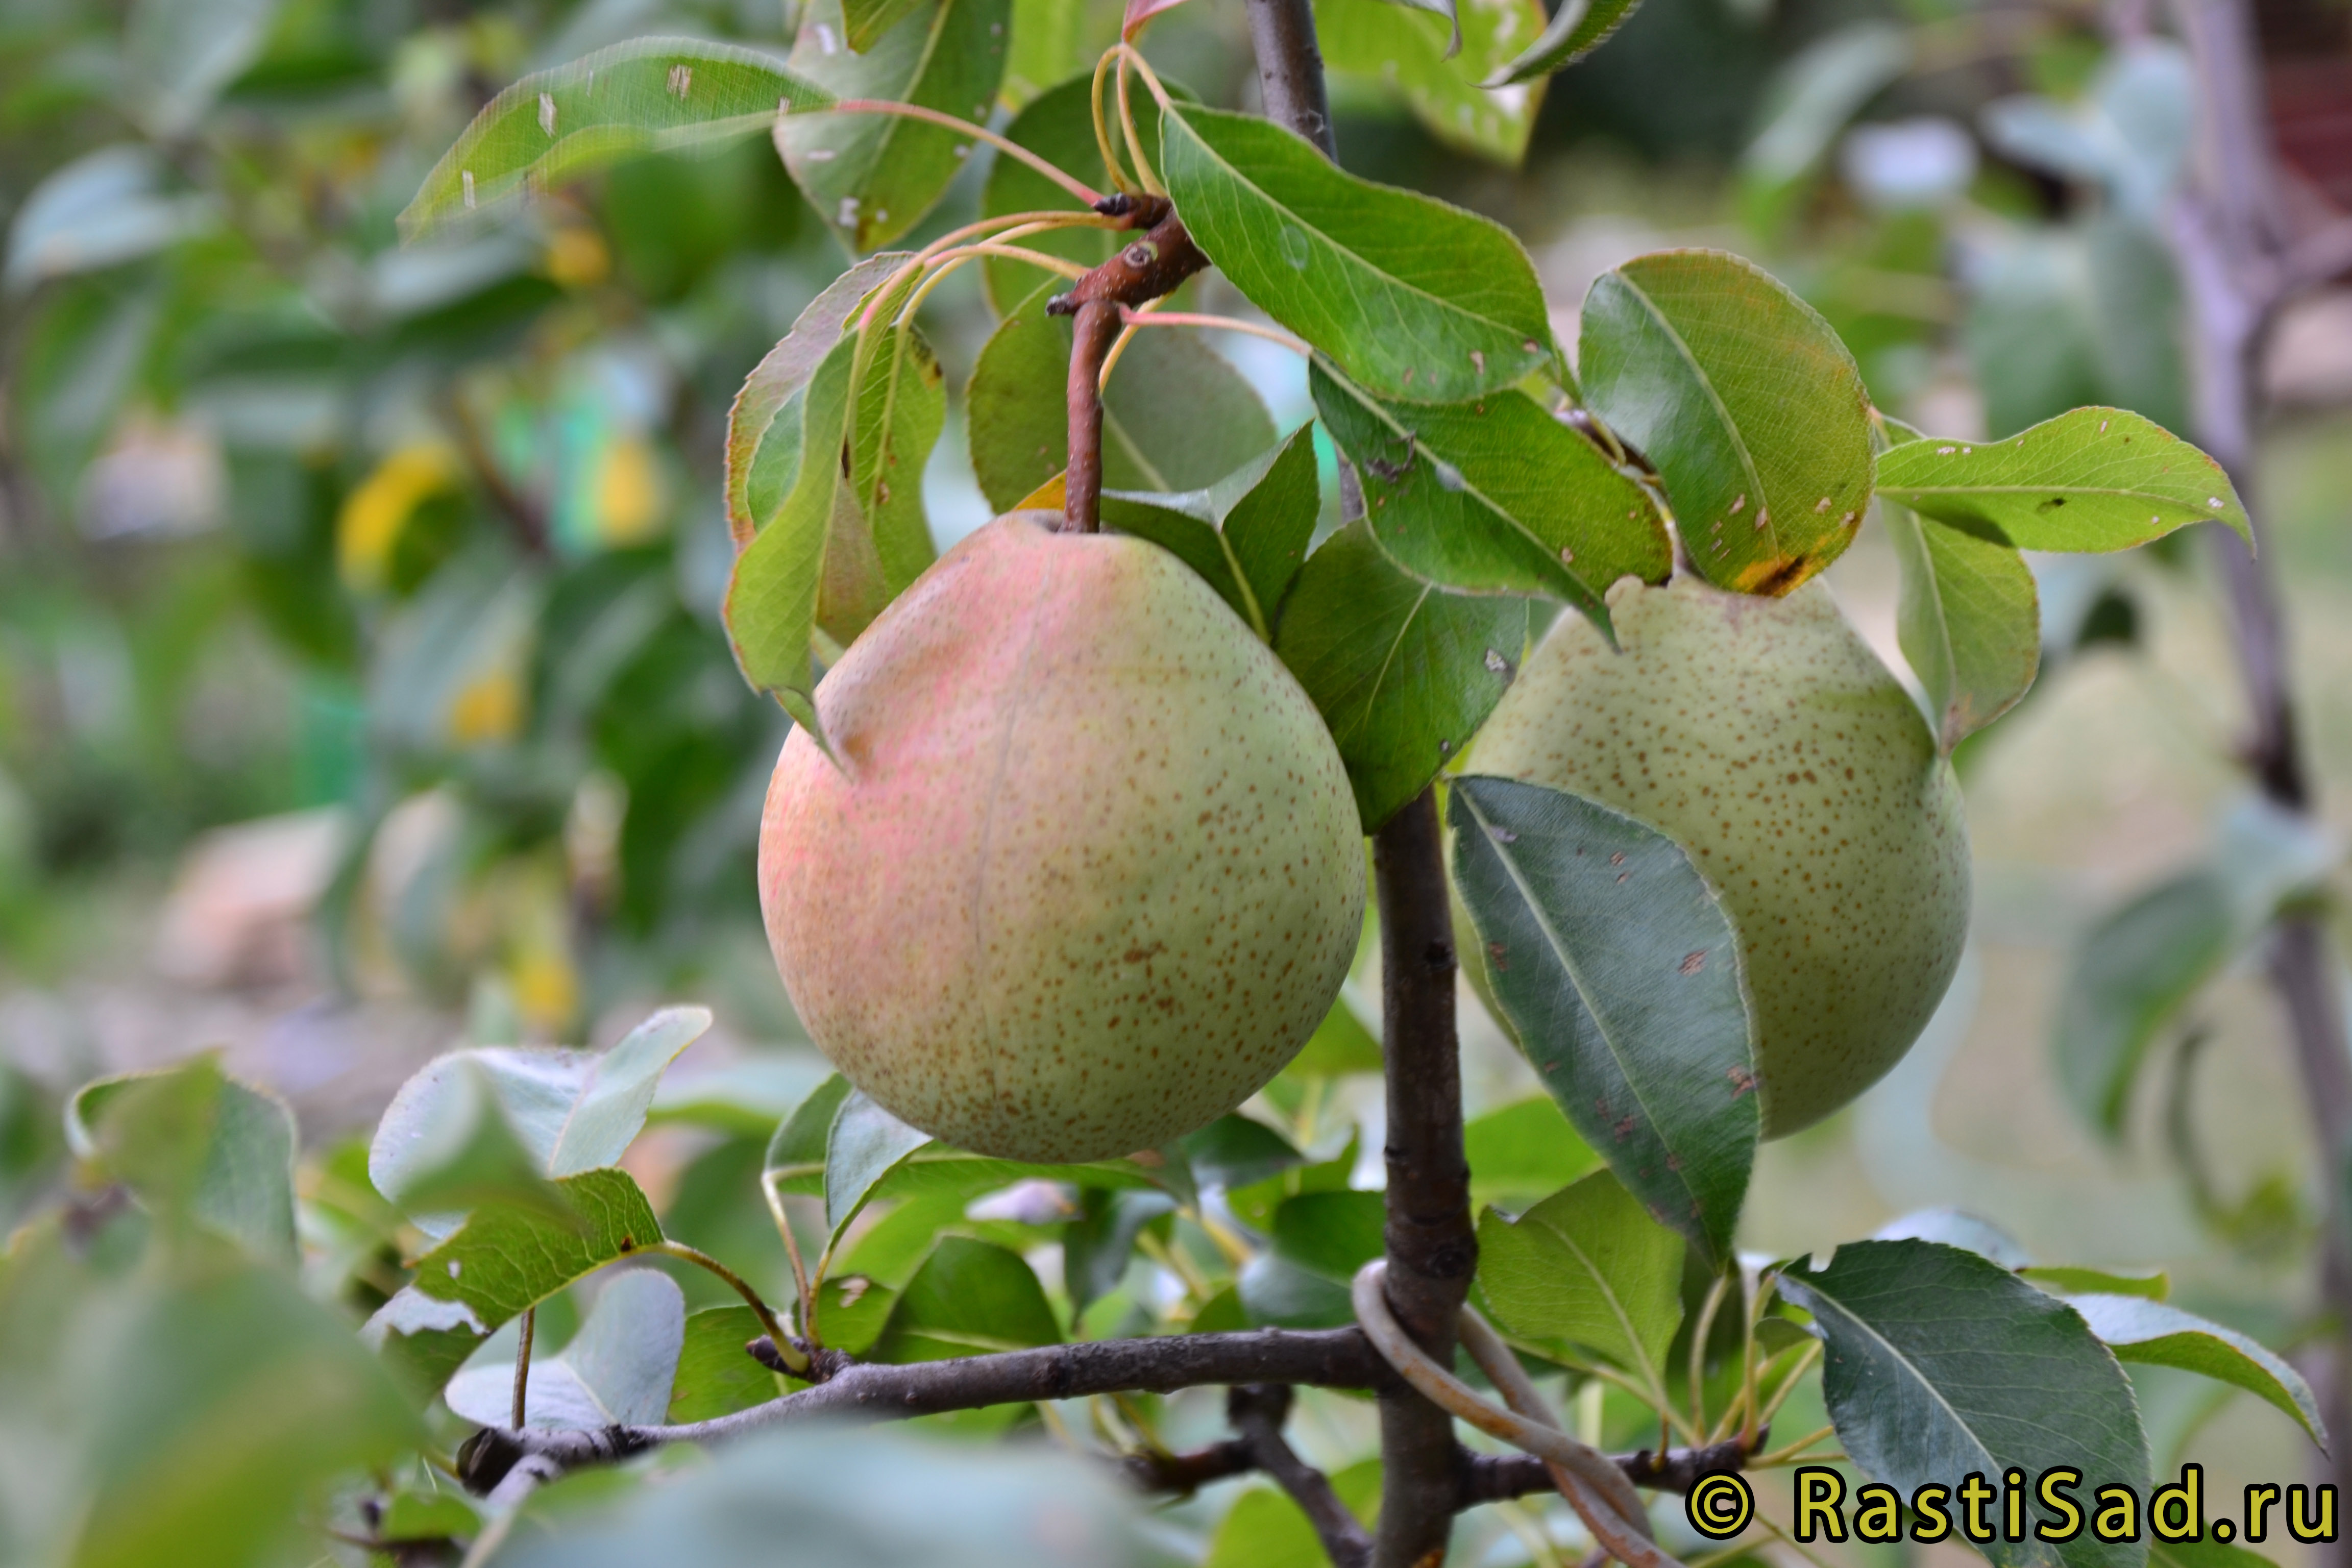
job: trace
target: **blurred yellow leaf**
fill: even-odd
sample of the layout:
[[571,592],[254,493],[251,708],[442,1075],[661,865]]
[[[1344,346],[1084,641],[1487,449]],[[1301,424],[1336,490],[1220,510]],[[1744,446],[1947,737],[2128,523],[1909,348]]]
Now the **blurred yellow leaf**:
[[455,488],[460,473],[456,455],[446,446],[436,442],[415,442],[393,451],[346,497],[337,521],[338,565],[346,583],[357,590],[379,588],[384,581],[394,550],[407,521],[425,500]]
[[599,535],[608,546],[624,547],[643,542],[654,534],[662,516],[662,483],[657,458],[650,444],[641,437],[631,435],[617,437],[604,449],[600,460],[594,494]]
[[520,675],[509,668],[496,668],[479,674],[460,689],[449,710],[448,723],[451,741],[461,745],[503,741],[512,738],[520,729],[524,710],[524,693]]

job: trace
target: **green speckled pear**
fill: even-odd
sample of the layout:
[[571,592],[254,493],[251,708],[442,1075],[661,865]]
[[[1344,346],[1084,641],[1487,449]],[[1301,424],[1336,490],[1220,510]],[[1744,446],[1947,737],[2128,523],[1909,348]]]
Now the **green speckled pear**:
[[1783,1136],[1827,1117],[1887,1072],[1915,1041],[1944,994],[1960,957],[1970,903],[1970,862],[1960,791],[1911,700],[1817,584],[1780,599],[1724,593],[1685,575],[1659,589],[1625,580],[1608,595],[1620,653],[1582,616],[1562,616],[1480,732],[1466,769],[1572,791],[1620,809],[1676,839],[1722,900],[1737,931],[1756,1026],[1765,1137]]
[[767,797],[758,858],[762,908],[779,971],[811,1037],[851,1081],[902,1119],[953,1145],[1008,1159],[1073,1163],[1151,1150],[1231,1110],[1286,1065],[1328,1011],[1356,952],[1365,896],[1361,833],[1344,767],[1317,710],[1286,668],[1212,589],[1173,556],[1137,538],[1055,533],[1045,514],[1013,513],[985,526],[948,553],[876,620],[819,684],[815,702],[840,768],[797,730],[785,742]]

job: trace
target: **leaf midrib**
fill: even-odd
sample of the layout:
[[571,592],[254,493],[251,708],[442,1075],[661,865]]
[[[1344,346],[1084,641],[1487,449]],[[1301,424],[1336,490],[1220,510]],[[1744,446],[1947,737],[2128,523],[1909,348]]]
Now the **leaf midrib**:
[[1629,1347],[1641,1364],[1638,1369],[1654,1388],[1662,1385],[1655,1365],[1624,1307],[1620,1294],[1585,1248],[1562,1229],[1545,1221],[1538,1220],[1587,1272],[1599,1289]]
[[1951,1403],[1906,1354],[1838,1297],[1816,1282],[1806,1279],[1801,1286],[1817,1300],[1830,1305],[1844,1320],[1874,1342],[1922,1387],[1984,1458],[1989,1468],[1998,1468],[1993,1454],[1972,1427]]
[[[1486,832],[1487,848],[1503,867],[1577,992],[1579,1002],[1593,1024],[1661,1145],[1672,1149],[1662,1123],[1633,1073],[1629,1070],[1612,1027],[1593,1006],[1591,989],[1577,965],[1568,955],[1559,934],[1544,912],[1508,854],[1493,840],[1492,823],[1481,807],[1474,790],[1463,790],[1461,795],[1470,814]],[[1695,1205],[1701,1203],[1700,1195],[1678,1169],[1670,1173]]]
[[1191,125],[1181,111],[1163,111],[1163,121],[1171,117],[1206,157],[1229,174],[1235,183],[1254,194],[1269,207],[1296,222],[1304,233],[1313,236],[1324,246],[1393,288],[1416,295],[1444,311],[1496,329],[1507,336],[1518,330],[1507,323],[1449,300],[1375,264],[1321,228],[1310,223],[1242,173],[1207,143]]
[[1769,521],[1771,500],[1745,438],[1712,380],[1685,340],[1645,289],[1621,269],[1614,276],[1666,338],[1686,366],[1718,417],[1727,437],[1752,487],[1759,510],[1766,517],[1766,531],[1775,556],[1785,556],[1789,553],[1780,540],[1778,526]]

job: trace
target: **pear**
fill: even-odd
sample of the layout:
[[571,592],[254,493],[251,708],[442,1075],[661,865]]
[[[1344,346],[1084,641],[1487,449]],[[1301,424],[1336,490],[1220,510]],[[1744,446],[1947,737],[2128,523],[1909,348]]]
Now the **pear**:
[[1050,513],[1012,513],[980,529],[938,562],[870,626],[817,687],[815,705],[838,765],[802,730],[787,737],[766,800],[758,862],[762,910],[781,976],[813,1039],[852,1082],[901,1119],[955,1146],[1017,1161],[1078,1162],[1152,1150],[1230,1111],[1286,1066],[1328,1013],[1357,950],[1364,900],[1363,842],[1345,769],[1316,707],[1270,650],[1206,584],[1171,554],[1135,537],[1053,532]]
[[[1607,596],[1620,652],[1582,616],[1562,616],[1495,710],[1465,763],[1467,771],[1536,783],[1599,800],[1675,838],[1720,900],[1735,929],[1751,1012],[1765,1137],[1785,1136],[1832,1113],[1888,1071],[1916,1040],[1945,992],[1960,957],[1970,902],[1970,860],[1959,787],[1912,700],[1817,583],[1780,599],[1726,593],[1685,575],[1658,589],[1625,578]],[[1476,942],[1473,977],[1491,1001]]]

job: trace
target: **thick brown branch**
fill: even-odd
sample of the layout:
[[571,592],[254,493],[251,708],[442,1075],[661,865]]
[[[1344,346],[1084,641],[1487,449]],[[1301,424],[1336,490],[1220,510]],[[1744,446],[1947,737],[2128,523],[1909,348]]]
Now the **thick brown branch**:
[[[1614,1461],[1633,1484],[1648,1489],[1683,1494],[1706,1475],[1741,1471],[1752,1450],[1736,1438],[1699,1448],[1675,1448],[1661,1456],[1646,1448],[1634,1454],[1613,1456]],[[1465,1509],[1485,1503],[1554,1490],[1554,1483],[1543,1461],[1532,1455],[1466,1455],[1460,1465],[1461,1487],[1457,1507]],[[1762,1447],[1763,1434],[1759,1433],[1756,1447]]]
[[[1375,834],[1374,855],[1382,948],[1387,1119],[1386,1299],[1402,1329],[1444,1365],[1452,1360],[1455,1321],[1475,1268],[1477,1250],[1469,1204],[1469,1174],[1464,1146],[1454,990],[1456,966],[1434,794],[1426,790]],[[1417,1393],[1400,1390],[1381,1400],[1384,1481],[1375,1561],[1382,1568],[1406,1568],[1443,1552],[1459,1490],[1458,1448],[1448,1415]]]
[[1284,1437],[1282,1430],[1292,1403],[1292,1389],[1284,1385],[1242,1385],[1228,1391],[1228,1416],[1246,1445],[1257,1468],[1274,1479],[1307,1516],[1334,1568],[1365,1568],[1371,1558],[1371,1542],[1361,1525],[1336,1493],[1328,1476],[1301,1460]]
[[516,1432],[485,1429],[469,1441],[459,1469],[468,1485],[487,1491],[524,1455],[542,1456],[564,1470],[612,1462],[667,1443],[719,1441],[768,1427],[812,1419],[887,1420],[993,1405],[1122,1392],[1166,1393],[1187,1387],[1269,1382],[1381,1391],[1397,1382],[1358,1330],[1349,1329],[1305,1331],[1275,1329],[1087,1342],[902,1365],[852,1362],[815,1386],[724,1416],[688,1425],[610,1427],[593,1431],[532,1428]]

